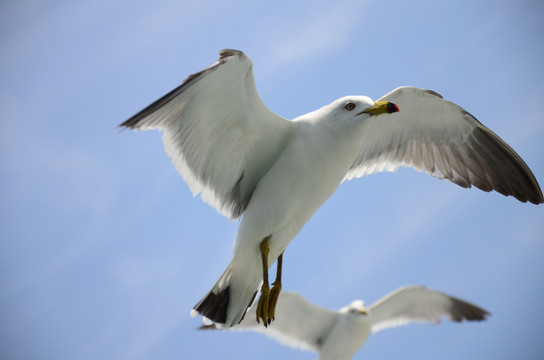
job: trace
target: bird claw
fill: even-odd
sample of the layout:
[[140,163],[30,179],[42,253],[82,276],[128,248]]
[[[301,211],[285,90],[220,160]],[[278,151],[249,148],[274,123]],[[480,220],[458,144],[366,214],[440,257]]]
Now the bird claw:
[[268,284],[263,284],[261,288],[261,295],[259,299],[257,308],[256,313],[256,319],[257,323],[260,323],[261,318],[265,327],[266,327],[270,324],[271,320],[269,318],[270,291]]
[[265,327],[271,324],[275,319],[275,310],[279,295],[281,291],[281,284],[274,282],[272,289],[263,285],[261,288],[261,295],[258,302],[256,313],[256,319],[259,324],[261,319]]
[[275,320],[275,310],[278,299],[281,292],[281,283],[275,282],[274,281],[272,289],[270,291],[269,298],[268,303],[269,301],[268,308],[268,324]]
[[276,279],[271,290],[270,290],[268,279],[268,265],[269,245],[270,235],[261,242],[260,249],[262,257],[263,271],[263,282],[261,288],[261,295],[258,302],[256,312],[256,320],[258,324],[262,318],[265,328],[275,319],[275,310],[278,298],[281,291],[281,278],[283,258],[283,253],[277,258],[278,264]]

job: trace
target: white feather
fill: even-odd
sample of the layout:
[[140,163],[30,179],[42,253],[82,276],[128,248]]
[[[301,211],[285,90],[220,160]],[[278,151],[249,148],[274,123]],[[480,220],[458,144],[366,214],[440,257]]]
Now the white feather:
[[269,266],[275,261],[305,224],[344,180],[380,171],[392,171],[401,166],[410,166],[434,176],[446,178],[466,188],[472,184],[486,191],[494,189],[506,195],[512,195],[521,201],[544,202],[538,183],[525,163],[508,145],[463,109],[430,91],[411,87],[402,87],[391,92],[381,99],[397,103],[400,108],[399,113],[370,115],[366,110],[376,107],[374,101],[364,96],[346,96],[317,110],[288,121],[268,110],[259,98],[255,87],[251,61],[244,53],[234,50],[223,50],[217,63],[190,77],[181,85],[122,124],[135,130],[164,129],[163,141],[167,152],[194,195],[201,193],[202,199],[231,219],[243,215],[235,241],[233,259],[212,289],[195,307],[196,312],[228,327],[238,324],[251,303],[263,277],[259,244],[266,238],[270,238]]
[[368,308],[364,308],[364,302],[357,300],[338,311],[324,309],[311,303],[298,294],[291,292],[282,292],[278,300],[276,311],[276,320],[266,328],[255,321],[255,305],[249,310],[241,324],[230,329],[241,331],[251,330],[265,335],[276,340],[282,344],[301,349],[319,352],[321,360],[332,359],[340,360],[349,359],[362,347],[369,335],[387,328],[404,325],[414,322],[439,323],[442,318],[458,321],[465,319],[472,320],[483,320],[489,313],[477,306],[443,293],[420,286],[408,286],[397,290],[377,301]]

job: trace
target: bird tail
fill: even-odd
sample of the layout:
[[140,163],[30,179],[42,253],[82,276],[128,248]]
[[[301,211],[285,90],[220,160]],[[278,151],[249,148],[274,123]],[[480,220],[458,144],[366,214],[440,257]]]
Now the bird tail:
[[227,328],[237,325],[242,321],[248,308],[252,305],[255,299],[259,285],[260,274],[257,273],[258,277],[253,276],[255,272],[249,271],[236,271],[232,261],[221,277],[209,292],[196,304],[191,312],[192,316],[201,315],[215,324],[220,328],[226,327]]

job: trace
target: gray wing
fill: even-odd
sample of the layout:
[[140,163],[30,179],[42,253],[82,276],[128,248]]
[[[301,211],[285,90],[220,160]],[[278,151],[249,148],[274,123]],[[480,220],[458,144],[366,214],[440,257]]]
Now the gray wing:
[[368,312],[372,322],[372,333],[388,328],[407,324],[411,322],[416,322],[439,323],[441,318],[445,318],[454,321],[459,322],[463,320],[476,321],[484,320],[489,314],[486,310],[462,300],[437,291],[431,290],[421,286],[413,286],[409,287],[404,287],[382,298],[370,306]]
[[523,202],[529,201],[536,204],[544,202],[541,190],[529,167],[511,147],[469,113],[455,104],[445,100],[437,93],[413,87],[399,87],[378,100],[392,102],[398,105],[400,111],[393,114],[386,114],[369,118],[366,124],[366,131],[361,143],[361,149],[345,180],[383,171],[394,171],[400,166],[412,167],[419,171],[424,171],[431,176],[449,180],[467,189],[473,185],[485,191],[495,190],[504,195],[511,195]]
[[256,302],[248,311],[245,316],[243,321],[237,326],[230,329],[234,330],[250,330],[261,333],[270,337],[285,345],[306,350],[318,351],[337,320],[338,316],[336,312],[319,307],[311,303],[298,294],[291,292],[282,292],[279,296],[275,312],[275,320],[266,328],[262,324],[257,324],[256,319]]
[[123,123],[119,126],[140,130],[155,129],[164,130],[163,143],[177,170],[189,186],[194,196],[200,193],[203,200],[218,210],[222,214],[231,218],[237,218],[244,212],[255,186],[263,175],[279,157],[291,126],[290,122],[268,110],[259,98],[255,85],[252,69],[252,62],[244,53],[234,50],[222,50],[218,61],[202,71],[188,77],[182,84]]

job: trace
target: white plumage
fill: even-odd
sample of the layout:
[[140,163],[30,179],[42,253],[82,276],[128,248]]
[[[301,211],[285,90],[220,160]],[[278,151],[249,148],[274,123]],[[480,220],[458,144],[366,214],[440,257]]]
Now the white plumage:
[[[363,345],[371,334],[389,328],[408,324],[413,322],[438,324],[442,318],[458,322],[464,320],[483,320],[490,314],[482,308],[446,294],[419,286],[411,286],[401,288],[385,296],[366,308],[363,301],[357,299],[338,311],[333,311],[319,307],[293,292],[282,292],[279,297],[276,309],[277,319],[267,329],[256,323],[255,316],[255,306],[249,309],[246,318],[231,330],[251,330],[269,336],[282,344],[297,348],[318,352],[321,360],[333,359],[338,360],[350,359]],[[211,328],[205,325],[204,329]]]
[[397,103],[400,113],[375,115],[364,112],[375,108],[377,103],[364,96],[347,96],[317,110],[289,121],[269,111],[257,95],[250,58],[237,50],[222,50],[219,61],[202,71],[189,77],[183,84],[120,125],[137,130],[158,129],[164,131],[163,140],[166,151],[195,196],[200,193],[203,200],[233,220],[243,215],[235,242],[233,259],[219,280],[205,297],[193,309],[212,321],[228,327],[238,324],[253,301],[263,277],[259,244],[270,235],[269,266],[274,262],[313,214],[344,180],[381,171],[392,171],[401,166],[410,166],[433,176],[448,179],[464,187],[476,186],[486,191],[495,190],[524,202],[542,203],[543,199],[539,185],[527,165],[508,145],[466,111],[431,91],[412,87],[400,87],[378,100]]

